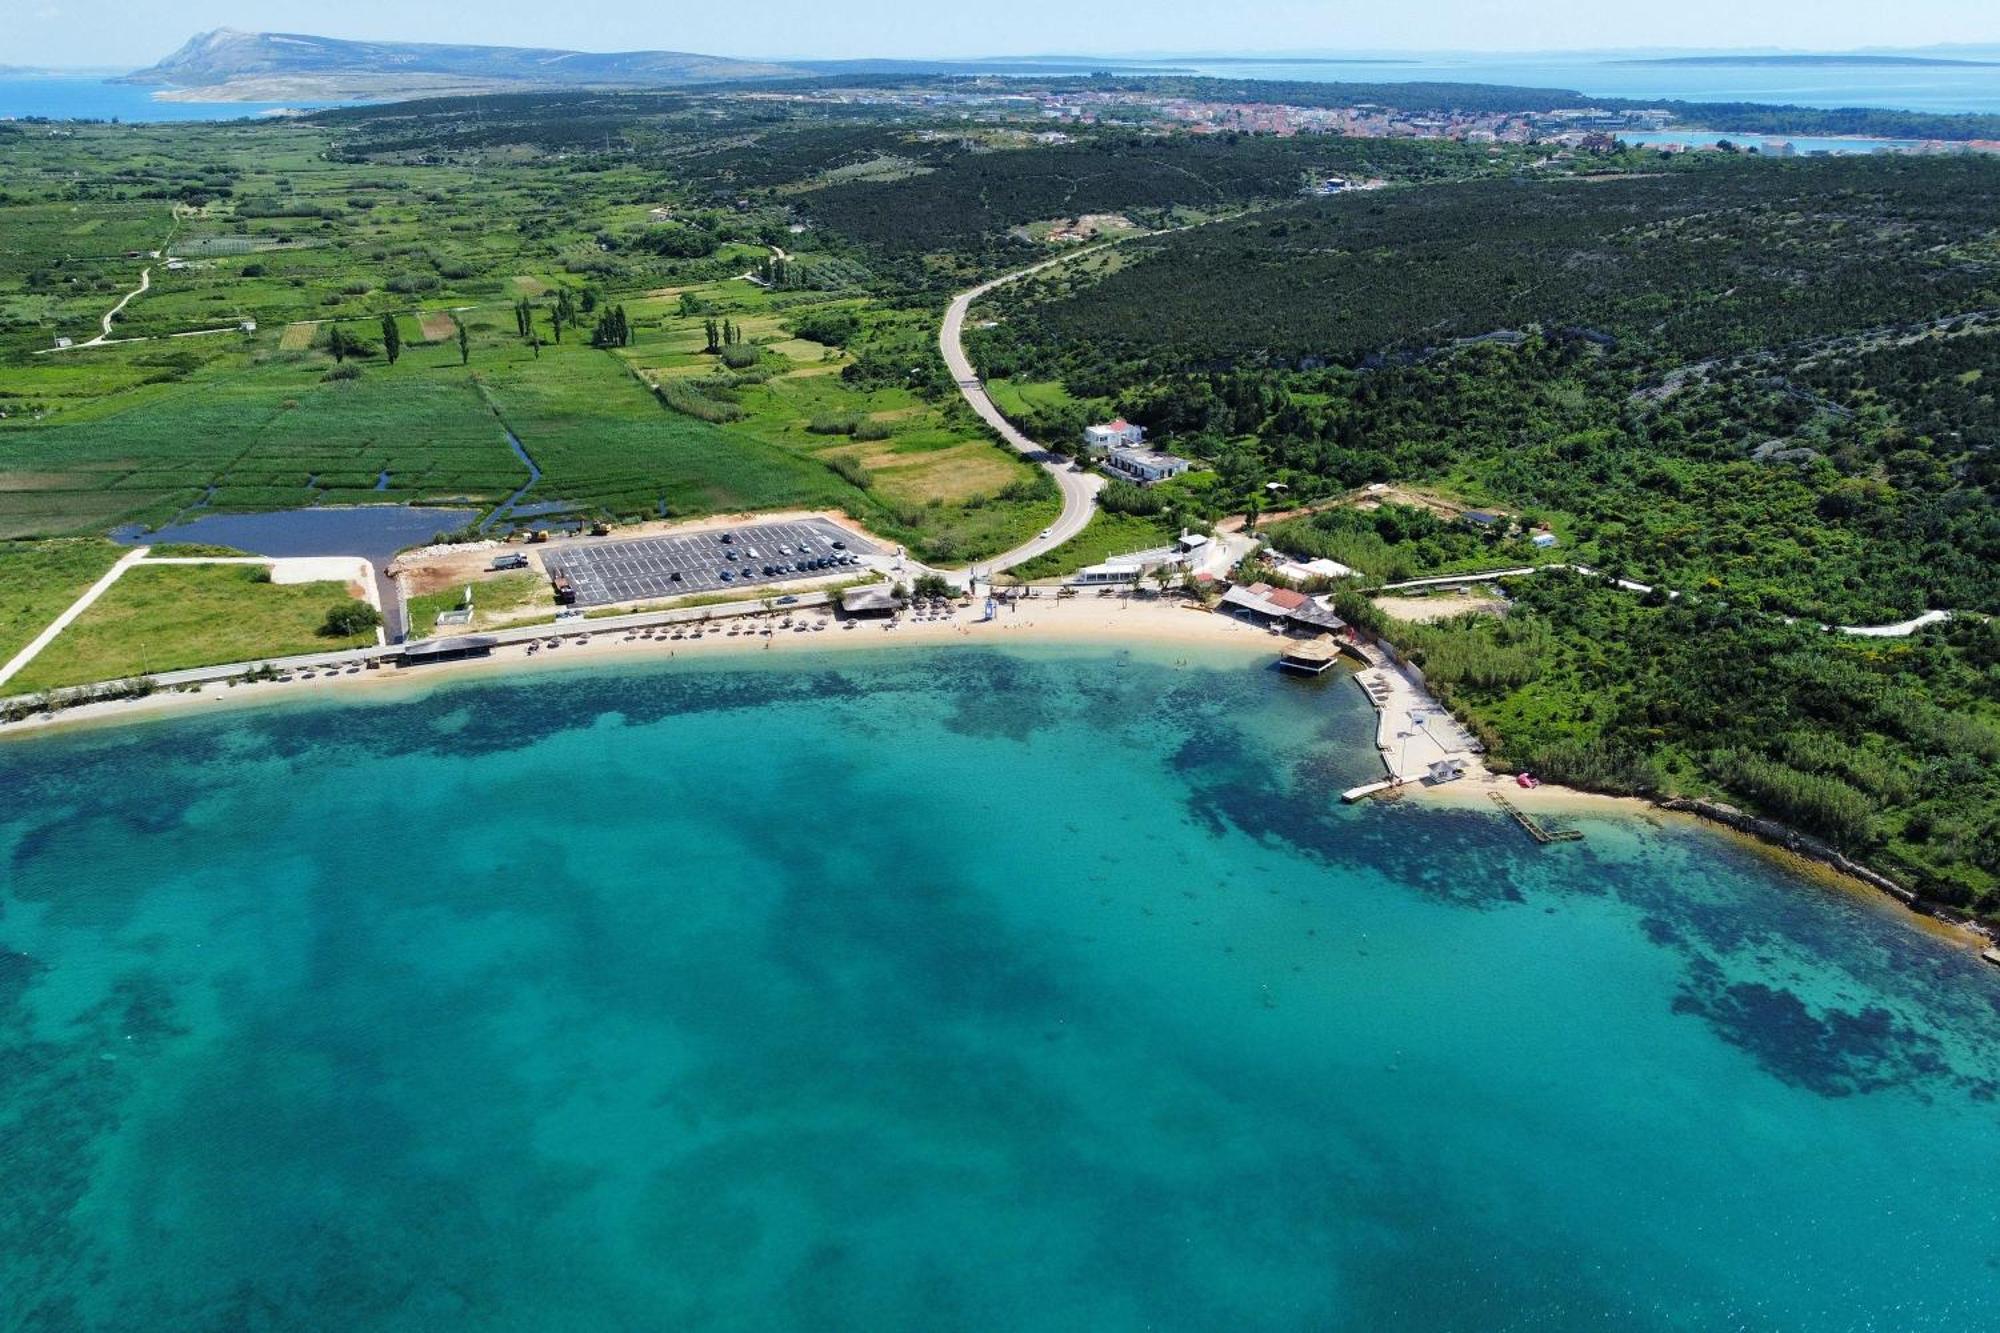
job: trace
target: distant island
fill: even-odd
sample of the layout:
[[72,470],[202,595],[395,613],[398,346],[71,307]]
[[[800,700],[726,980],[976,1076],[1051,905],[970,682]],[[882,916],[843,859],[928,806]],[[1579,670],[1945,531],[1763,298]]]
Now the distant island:
[[1756,67],[1789,66],[1823,68],[1882,67],[1994,67],[1998,62],[1971,59],[1851,53],[1766,54],[1734,54],[1668,57],[1628,58],[1604,62],[1609,64],[1647,66],[1689,66]]
[[220,28],[199,34],[157,64],[124,76],[118,82],[160,87],[167,99],[200,101],[365,100],[565,87],[656,87],[806,74],[808,67],[677,52],[590,53],[549,49],[421,43],[355,41],[291,33],[256,33]]

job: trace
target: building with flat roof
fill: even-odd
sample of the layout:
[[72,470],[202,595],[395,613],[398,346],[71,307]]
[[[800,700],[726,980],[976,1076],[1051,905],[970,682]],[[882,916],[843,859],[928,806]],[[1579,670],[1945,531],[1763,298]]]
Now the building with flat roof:
[[1127,447],[1111,449],[1105,459],[1105,464],[1110,470],[1143,485],[1150,485],[1187,472],[1192,465],[1187,459],[1151,450]]
[[399,667],[490,656],[499,639],[486,636],[457,636],[417,641],[404,645],[397,659]]
[[1146,568],[1137,561],[1129,559],[1116,559],[1081,568],[1072,578],[1071,582],[1077,585],[1093,586],[1137,584]]
[[1273,552],[1274,570],[1280,576],[1292,581],[1302,583],[1315,579],[1339,579],[1353,576],[1355,571],[1342,563],[1325,558],[1302,560]]

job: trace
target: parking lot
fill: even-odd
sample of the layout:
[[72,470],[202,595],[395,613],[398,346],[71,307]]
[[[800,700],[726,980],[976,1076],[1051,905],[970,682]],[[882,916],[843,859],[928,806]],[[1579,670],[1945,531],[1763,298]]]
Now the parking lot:
[[822,518],[796,521],[752,524],[680,535],[567,543],[549,549],[542,558],[550,574],[568,577],[576,591],[575,605],[582,607],[738,589],[754,589],[778,583],[864,572],[862,557],[880,552],[877,546]]

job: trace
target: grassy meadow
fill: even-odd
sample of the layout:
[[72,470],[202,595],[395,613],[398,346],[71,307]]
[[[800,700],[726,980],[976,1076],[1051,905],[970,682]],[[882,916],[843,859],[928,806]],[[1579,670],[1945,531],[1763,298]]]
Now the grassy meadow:
[[40,542],[0,542],[0,663],[9,659],[38,634],[120,558],[124,551],[111,542],[91,538]]
[[352,600],[343,585],[331,582],[283,585],[257,581],[261,568],[241,565],[135,565],[8,683],[8,692],[24,694],[89,683],[142,676],[206,665],[326,651],[374,643],[374,634],[332,638],[318,632],[329,610]]

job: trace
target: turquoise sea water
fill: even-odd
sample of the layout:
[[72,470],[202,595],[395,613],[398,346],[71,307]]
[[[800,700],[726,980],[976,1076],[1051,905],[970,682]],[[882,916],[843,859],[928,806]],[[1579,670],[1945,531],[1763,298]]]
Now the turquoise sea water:
[[2000,1308],[2000,976],[1865,899],[1791,878],[1737,845],[1681,823],[1590,819],[1586,842],[1540,850],[1487,811],[1338,804],[1335,791],[1370,774],[1370,716],[1350,683],[1285,681],[1256,663],[1049,647],[844,653],[439,681],[389,700],[304,703],[0,743],[0,1329],[798,1329],[1979,1328]]

